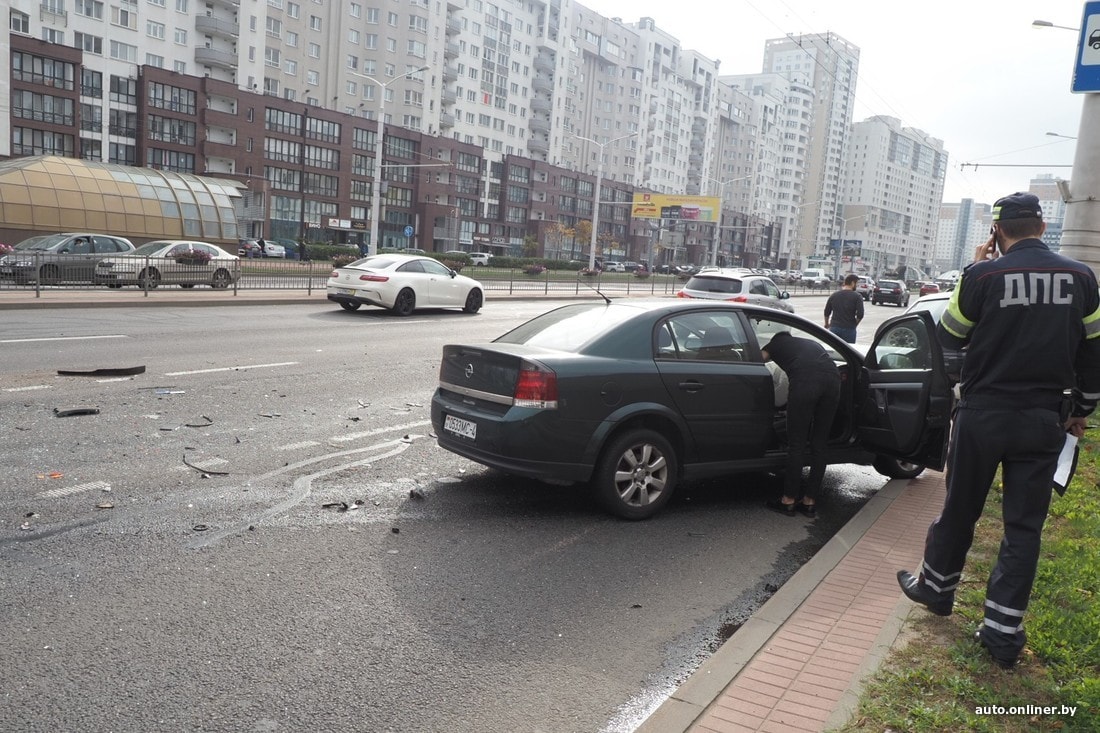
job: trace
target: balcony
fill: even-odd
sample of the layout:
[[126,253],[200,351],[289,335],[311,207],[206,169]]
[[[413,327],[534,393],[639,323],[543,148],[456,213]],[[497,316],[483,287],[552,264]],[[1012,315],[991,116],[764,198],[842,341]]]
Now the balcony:
[[195,62],[199,64],[224,68],[229,69],[234,69],[238,67],[236,54],[225,51],[202,47],[195,48]]
[[459,77],[457,67],[451,64],[447,64],[444,68],[442,74],[443,80],[447,83],[456,81]]
[[544,54],[540,54],[535,59],[533,64],[535,69],[540,72],[546,73],[552,75],[555,70],[555,65],[553,59]]
[[449,40],[445,45],[445,58],[449,59],[458,57],[460,54],[460,47],[458,43]]
[[449,18],[446,22],[445,31],[448,36],[457,34],[461,32],[462,28],[461,22],[456,18]]
[[240,9],[240,0],[206,0],[206,2],[212,5],[224,7],[236,11]]
[[549,113],[551,109],[551,102],[544,98],[536,97],[531,100],[530,106],[532,110],[536,112]]
[[454,127],[455,123],[455,115],[445,112],[440,114],[439,123],[441,128],[450,128]]
[[553,82],[552,78],[542,75],[538,75],[533,79],[532,86],[535,91],[540,92],[551,93],[553,90]]
[[539,116],[532,116],[529,121],[529,128],[532,132],[545,134],[549,132],[551,127],[549,122],[545,117]]
[[441,97],[443,105],[454,105],[457,101],[457,94],[454,90],[446,89],[442,91],[442,97]]
[[216,18],[204,15],[196,16],[195,28],[198,33],[230,39],[236,39],[239,35],[239,29],[236,23],[226,20]]
[[549,151],[549,145],[547,141],[535,138],[528,138],[527,145],[529,151],[539,154],[547,154]]

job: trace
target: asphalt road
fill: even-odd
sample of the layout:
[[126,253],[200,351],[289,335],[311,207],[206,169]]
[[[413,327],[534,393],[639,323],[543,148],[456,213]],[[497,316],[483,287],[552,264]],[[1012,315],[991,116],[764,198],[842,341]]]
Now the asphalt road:
[[[665,513],[649,522],[627,523],[602,514],[580,488],[548,486],[495,473],[437,448],[430,434],[428,407],[442,343],[486,341],[549,306],[536,302],[492,302],[477,316],[433,311],[402,320],[372,309],[348,314],[321,302],[296,306],[7,311],[0,322],[0,601],[0,729],[26,731],[630,731],[886,481],[867,467],[836,467],[827,471],[825,501],[817,521],[779,517],[761,506],[777,485],[771,476],[743,476],[682,487]],[[147,369],[136,376],[59,376],[56,371],[138,367]],[[864,339],[878,321],[901,310],[871,308]],[[93,408],[98,414],[57,417],[54,408]],[[796,303],[816,317],[824,298],[810,297]]]

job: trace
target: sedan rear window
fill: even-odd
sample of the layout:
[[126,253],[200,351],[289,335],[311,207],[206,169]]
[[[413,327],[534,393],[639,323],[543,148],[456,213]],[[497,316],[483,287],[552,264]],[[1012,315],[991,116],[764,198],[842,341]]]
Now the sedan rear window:
[[569,352],[577,352],[587,343],[613,329],[621,323],[638,315],[639,311],[633,308],[599,304],[577,304],[556,309],[544,314],[497,338],[494,342],[522,344]]
[[738,279],[726,277],[719,277],[703,275],[696,275],[689,279],[685,286],[685,289],[716,293],[736,294],[742,292],[742,281]]

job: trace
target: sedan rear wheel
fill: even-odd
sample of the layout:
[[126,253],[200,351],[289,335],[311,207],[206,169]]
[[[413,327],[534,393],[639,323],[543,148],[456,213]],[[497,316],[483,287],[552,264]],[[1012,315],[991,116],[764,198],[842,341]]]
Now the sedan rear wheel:
[[392,310],[397,316],[407,316],[413,313],[416,303],[416,297],[414,291],[408,287],[399,292],[395,300]]
[[39,283],[42,285],[56,285],[60,283],[60,276],[58,268],[53,265],[45,265],[40,268]]
[[340,301],[340,305],[344,310],[349,311],[355,311],[360,308],[361,304],[357,302]]
[[633,428],[621,433],[610,442],[601,457],[592,480],[592,486],[596,499],[612,514],[626,519],[639,520],[654,516],[667,504],[675,486],[678,468],[675,452],[668,440],[658,432],[644,428]]
[[467,313],[477,313],[481,308],[483,304],[483,296],[480,289],[474,288],[468,293],[463,311]]

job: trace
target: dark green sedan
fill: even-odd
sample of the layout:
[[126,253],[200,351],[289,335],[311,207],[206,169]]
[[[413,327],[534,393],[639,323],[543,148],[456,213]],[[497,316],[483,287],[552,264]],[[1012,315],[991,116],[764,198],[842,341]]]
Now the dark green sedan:
[[[662,299],[570,304],[544,313],[486,344],[446,345],[443,349],[439,386],[432,399],[431,418],[440,447],[503,472],[552,483],[588,482],[596,498],[615,516],[643,520],[659,512],[682,481],[740,472],[782,469],[785,459],[786,376],[772,363],[764,363],[760,349],[780,329],[819,342],[833,358],[842,379],[842,396],[828,446],[828,462],[871,464],[884,475],[907,479],[927,467],[943,468],[950,420],[951,392],[931,317],[926,313],[903,314],[882,324],[866,356],[808,319],[769,308],[723,302]],[[905,329],[905,340],[890,338],[896,329]]]

